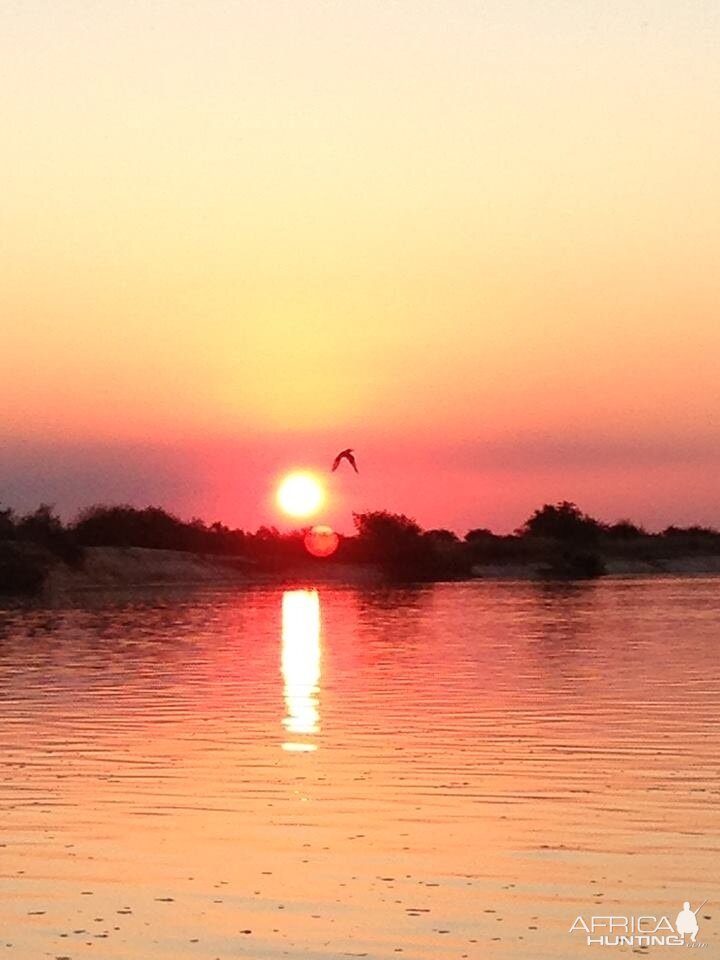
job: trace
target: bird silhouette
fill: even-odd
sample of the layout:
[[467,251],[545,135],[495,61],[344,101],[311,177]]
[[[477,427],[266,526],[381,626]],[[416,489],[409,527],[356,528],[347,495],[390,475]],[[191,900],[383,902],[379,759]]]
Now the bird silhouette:
[[332,472],[335,472],[343,459],[346,459],[357,473],[359,473],[353,453],[352,448],[348,448],[341,451],[335,458],[332,465]]

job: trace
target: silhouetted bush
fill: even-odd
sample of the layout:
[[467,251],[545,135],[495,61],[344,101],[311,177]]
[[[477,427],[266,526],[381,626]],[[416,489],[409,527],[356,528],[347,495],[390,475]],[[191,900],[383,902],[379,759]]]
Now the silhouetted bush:
[[686,527],[669,526],[656,539],[658,552],[663,557],[680,555],[711,554],[720,552],[720,532],[713,528],[697,525]]
[[162,509],[155,507],[139,509],[124,505],[114,506],[95,505],[82,512],[73,527],[79,543],[89,546],[151,547],[166,549],[191,549],[192,536],[190,526]]
[[470,575],[472,563],[471,556],[466,544],[462,542],[454,532],[446,529],[433,529],[423,533],[423,539],[430,544],[432,552],[431,575],[436,579],[460,579]]
[[662,536],[670,538],[677,537],[689,538],[693,537],[701,539],[708,538],[720,538],[720,532],[714,528],[696,525],[683,528],[672,525],[666,528],[662,532]]
[[460,542],[458,536],[452,531],[445,529],[433,529],[425,531],[423,535],[434,544],[440,546],[450,546]]
[[283,534],[274,527],[261,526],[255,533],[246,535],[245,543],[247,556],[253,560],[261,571],[270,572],[281,572],[309,558],[304,546],[304,538],[307,528]]
[[637,538],[647,536],[647,532],[642,527],[637,525],[626,519],[617,521],[614,524],[603,526],[603,534],[611,539],[618,540],[628,540]]
[[242,554],[246,545],[246,534],[240,530],[233,530],[218,522],[208,527],[199,518],[186,522],[159,507],[150,507],[139,509],[126,505],[109,506],[95,505],[83,511],[76,520],[73,530],[78,543],[88,546],[107,546],[138,547],[231,555]]
[[489,541],[496,538],[496,536],[489,528],[475,528],[468,531],[465,536],[464,539],[466,543],[474,543],[478,542]]
[[15,595],[20,594],[32,595],[40,591],[52,565],[52,556],[44,549],[38,545],[3,539],[0,543],[0,593]]
[[15,538],[16,523],[13,509],[7,508],[5,509],[0,509],[0,540],[10,540]]
[[15,521],[14,538],[19,541],[40,545],[69,565],[76,566],[82,564],[83,554],[82,547],[78,543],[73,531],[66,528],[51,506],[46,504],[41,504],[36,510],[20,518]]
[[357,555],[363,560],[379,564],[388,576],[398,579],[430,579],[438,570],[437,555],[431,540],[424,537],[422,530],[415,520],[401,514],[396,514],[385,511],[376,511],[352,514],[357,533]]
[[544,537],[573,543],[590,543],[596,541],[602,528],[600,522],[583,513],[573,502],[562,501],[554,505],[545,504],[542,508],[535,511],[518,532],[521,536]]

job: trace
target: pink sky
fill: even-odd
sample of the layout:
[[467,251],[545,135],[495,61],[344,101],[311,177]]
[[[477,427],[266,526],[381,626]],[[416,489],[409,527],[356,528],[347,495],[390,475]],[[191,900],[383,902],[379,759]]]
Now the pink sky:
[[323,471],[339,448],[355,446],[361,473],[333,477],[326,520],[348,530],[352,510],[386,508],[410,513],[426,526],[515,528],[542,502],[567,498],[607,520],[629,515],[655,529],[672,522],[720,524],[720,496],[717,492],[720,330],[717,255],[720,244],[719,14],[701,0],[596,4],[502,0],[392,4],[388,2],[160,4],[47,5],[31,1],[0,12],[0,49],[7,109],[0,169],[4,189],[2,233],[3,372],[0,382],[0,500],[26,510],[45,499],[68,515],[91,501],[155,502],[180,513],[250,526],[281,521],[270,500],[277,477],[297,465]]
[[141,506],[151,503],[163,505],[186,517],[199,516],[209,521],[218,519],[250,530],[267,523],[287,529],[300,524],[280,516],[273,500],[277,481],[287,470],[298,467],[314,470],[328,486],[328,503],[316,520],[328,522],[344,533],[352,530],[352,511],[383,508],[411,514],[425,527],[448,526],[461,534],[479,525],[504,533],[520,525],[537,505],[572,498],[593,515],[609,521],[628,516],[654,530],[672,523],[717,524],[720,515],[716,481],[718,462],[713,466],[701,450],[586,445],[564,446],[549,439],[542,443],[518,442],[517,447],[415,447],[404,452],[375,441],[357,450],[360,475],[344,468],[334,475],[329,474],[330,458],[322,455],[338,446],[327,441],[303,444],[283,440],[272,443],[147,446],[140,444],[9,444],[0,454],[6,501],[27,510],[41,501],[54,502],[67,518],[92,502],[129,502]]

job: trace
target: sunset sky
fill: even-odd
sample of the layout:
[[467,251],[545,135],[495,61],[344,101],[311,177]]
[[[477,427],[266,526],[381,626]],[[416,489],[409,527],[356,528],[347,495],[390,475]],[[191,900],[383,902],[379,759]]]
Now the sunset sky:
[[720,524],[720,6],[713,0],[239,0],[231,2],[6,2],[0,8],[1,225],[0,501],[23,510],[47,500],[68,517],[91,501],[157,503],[178,512],[250,527],[279,521],[271,496],[278,477],[294,467],[326,471],[338,449],[355,447],[360,474],[342,468],[331,479],[326,520],[349,531],[353,509],[386,508],[409,513],[425,526],[515,528],[542,502],[568,498],[606,520],[628,515],[656,529],[674,521]]

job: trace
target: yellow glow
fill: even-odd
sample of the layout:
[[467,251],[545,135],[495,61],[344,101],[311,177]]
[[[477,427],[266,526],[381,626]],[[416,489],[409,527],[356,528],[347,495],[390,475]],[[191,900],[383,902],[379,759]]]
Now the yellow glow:
[[[320,624],[320,605],[317,591],[297,590],[284,592],[282,600],[282,658],[281,667],[284,680],[284,696],[287,714],[283,721],[284,728],[293,735],[309,735],[319,732],[319,716],[317,704],[317,695],[321,669]],[[283,749],[290,751],[311,751],[317,749],[315,744],[304,741],[283,742]]]
[[307,517],[317,512],[325,498],[325,493],[322,485],[312,474],[304,472],[294,472],[284,478],[277,492],[277,501],[281,509],[286,513],[294,517]]

